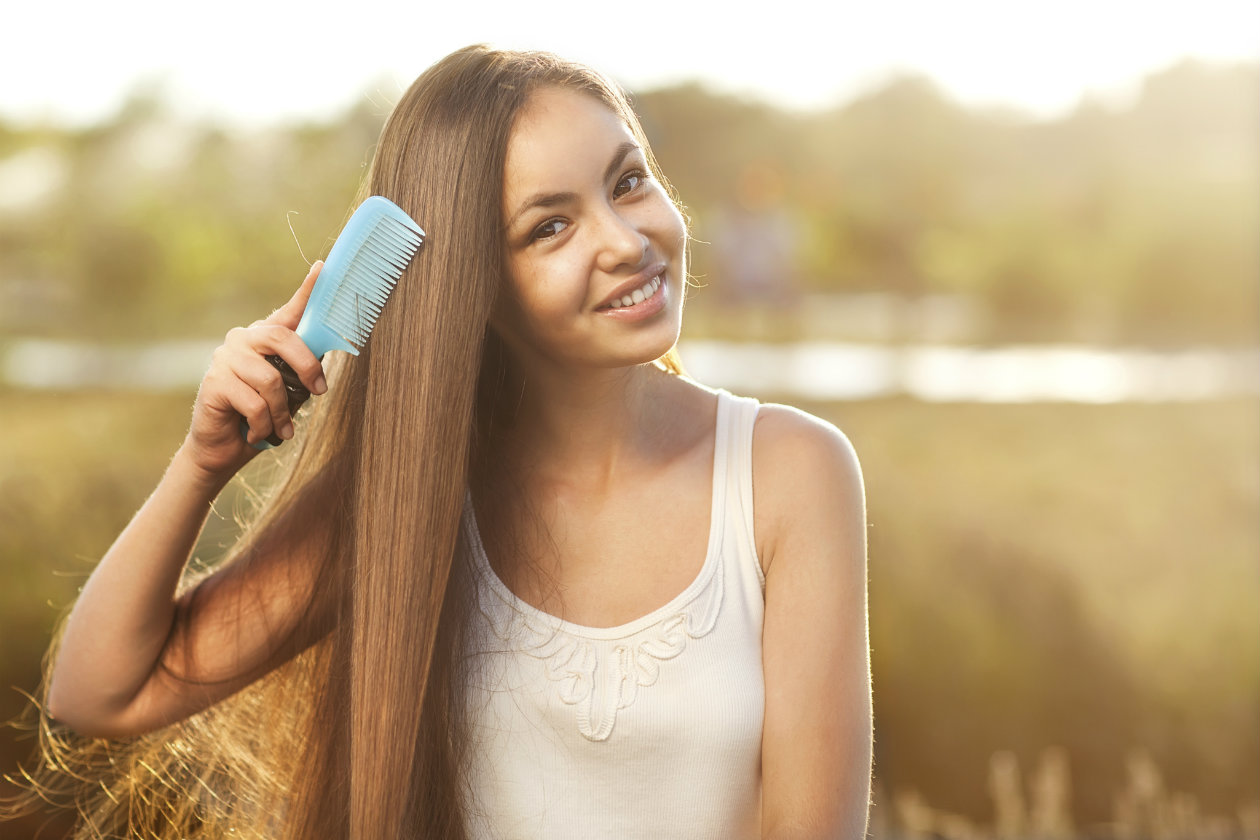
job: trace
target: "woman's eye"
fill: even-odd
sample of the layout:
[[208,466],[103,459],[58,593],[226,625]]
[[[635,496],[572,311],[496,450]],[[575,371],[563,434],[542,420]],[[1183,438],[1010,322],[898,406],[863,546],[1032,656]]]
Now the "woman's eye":
[[569,223],[562,219],[557,218],[548,220],[534,229],[531,239],[535,241],[549,239],[558,235],[567,227]]
[[620,180],[614,189],[613,193],[614,197],[620,197],[636,190],[642,185],[645,180],[645,175],[641,172],[635,171],[627,174]]

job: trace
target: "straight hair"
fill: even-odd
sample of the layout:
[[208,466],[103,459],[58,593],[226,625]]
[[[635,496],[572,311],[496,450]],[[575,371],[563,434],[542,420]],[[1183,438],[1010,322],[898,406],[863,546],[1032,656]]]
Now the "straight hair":
[[[236,695],[165,730],[122,742],[79,738],[40,714],[40,766],[25,775],[29,790],[12,812],[54,800],[80,811],[79,838],[220,836],[272,838],[464,838],[465,737],[460,656],[474,596],[468,551],[459,534],[466,497],[512,492],[510,483],[493,468],[491,453],[510,425],[522,384],[506,347],[489,325],[504,278],[502,198],[506,150],[516,117],[536,89],[553,86],[592,95],[624,120],[642,147],[654,174],[666,187],[629,100],[615,83],[591,69],[545,53],[496,51],[476,45],[456,52],[426,70],[403,95],[384,125],[360,198],[375,194],[391,198],[425,228],[427,241],[398,284],[363,353],[327,363],[328,390],[299,421],[300,432],[276,461],[280,477],[221,564],[252,562],[252,549],[287,510],[330,522],[331,537],[314,558],[314,584],[304,596],[310,609],[336,618],[329,636]],[[673,349],[656,364],[673,373],[683,372]],[[490,525],[489,540],[508,547],[513,540]]]

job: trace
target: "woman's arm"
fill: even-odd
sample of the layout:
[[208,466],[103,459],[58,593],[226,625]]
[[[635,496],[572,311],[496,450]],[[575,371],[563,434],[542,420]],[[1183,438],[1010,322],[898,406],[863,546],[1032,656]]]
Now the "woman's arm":
[[215,355],[198,395],[189,432],[154,492],[115,541],[85,584],[67,623],[54,665],[47,697],[49,714],[84,734],[106,737],[131,735],[179,720],[231,693],[293,653],[303,622],[303,556],[324,533],[301,532],[283,517],[243,560],[212,576],[177,602],[178,582],[216,496],[235,473],[257,453],[240,435],[240,416],[248,418],[250,442],[262,439],[290,423],[284,389],[278,373],[262,358],[267,352],[283,355],[314,394],[326,391],[319,362],[293,332],[319,270],[317,263],[292,299],[272,316],[246,329],[233,330]]
[[763,647],[766,699],[763,738],[763,838],[778,840],[856,840],[866,837],[872,766],[872,708],[867,615],[865,504],[859,464],[849,441],[832,426],[796,410],[768,405],[760,411],[754,437],[755,540],[767,579]]

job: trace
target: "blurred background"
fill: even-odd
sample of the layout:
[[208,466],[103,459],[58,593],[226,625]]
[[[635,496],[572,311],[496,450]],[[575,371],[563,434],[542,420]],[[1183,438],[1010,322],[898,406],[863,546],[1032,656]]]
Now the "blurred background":
[[[1126,3],[888,5],[847,10],[789,1],[751,15],[651,2],[569,21],[563,8],[419,11],[366,2],[354,16],[329,4],[223,5],[194,19],[136,1],[80,10],[70,27],[33,3],[18,11],[0,71],[0,447],[0,720],[17,716],[37,690],[49,635],[98,557],[152,488],[183,434],[198,378],[221,334],[278,306],[340,230],[388,107],[414,75],[449,50],[474,41],[552,49],[609,71],[630,88],[663,168],[688,206],[696,239],[682,359],[699,380],[813,410],[847,432],[863,458],[869,501],[877,782],[872,834],[890,838],[1260,838],[1260,46],[1260,8],[1216,1],[1160,11]],[[0,774],[13,773],[32,745],[19,729],[0,729]],[[229,499],[198,549],[212,554],[232,536]],[[45,819],[0,825],[0,838],[31,837]]]

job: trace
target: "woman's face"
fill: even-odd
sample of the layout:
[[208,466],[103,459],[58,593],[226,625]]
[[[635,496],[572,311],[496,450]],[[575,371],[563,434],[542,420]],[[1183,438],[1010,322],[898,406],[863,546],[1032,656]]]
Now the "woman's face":
[[685,275],[686,230],[681,216],[660,185],[649,173],[644,154],[627,125],[610,109],[590,95],[558,88],[545,88],[534,93],[516,120],[507,150],[503,212],[505,222],[507,286],[493,323],[508,344],[528,363],[610,368],[650,362],[664,354],[678,340]]

